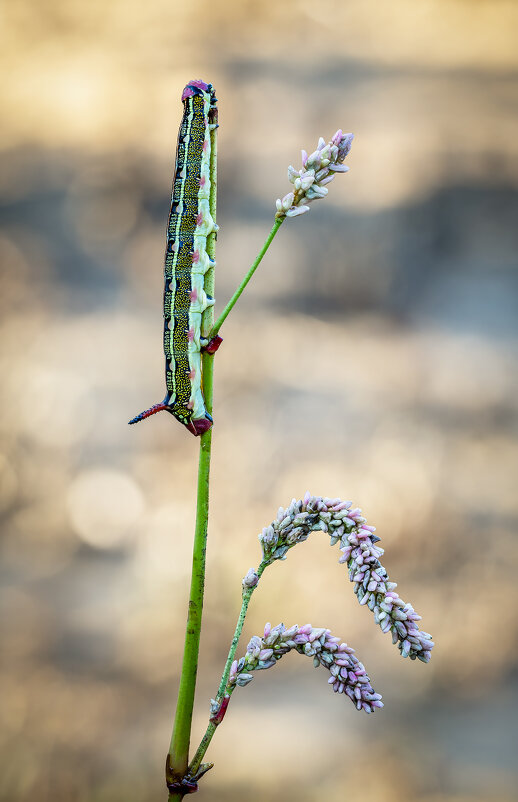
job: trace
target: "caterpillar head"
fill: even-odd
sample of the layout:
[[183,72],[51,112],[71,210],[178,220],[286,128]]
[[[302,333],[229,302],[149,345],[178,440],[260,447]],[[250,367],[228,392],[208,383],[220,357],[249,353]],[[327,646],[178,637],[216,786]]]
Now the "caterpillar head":
[[190,97],[194,96],[196,94],[200,94],[204,93],[213,94],[213,88],[211,84],[208,84],[201,80],[191,80],[186,86],[183,91],[181,99],[183,101]]

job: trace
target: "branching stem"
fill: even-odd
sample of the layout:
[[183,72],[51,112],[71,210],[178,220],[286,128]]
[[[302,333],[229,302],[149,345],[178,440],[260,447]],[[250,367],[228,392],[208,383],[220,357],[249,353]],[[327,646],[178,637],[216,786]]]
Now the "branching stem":
[[[241,608],[222,676],[216,697],[216,701],[221,704],[225,694],[232,664],[234,660],[237,647],[242,631],[250,600],[253,593],[257,586],[244,590],[243,595]],[[216,723],[209,721],[206,731],[195,755],[189,767],[189,774],[194,775],[201,763],[211,741],[219,722]],[[257,572],[259,579],[269,563],[265,562],[261,562]]]
[[285,218],[277,218],[264,244],[251,267],[229,301],[212,328],[209,339],[217,335],[223,323],[241,295],[252,277],[263,258],[275,236]]

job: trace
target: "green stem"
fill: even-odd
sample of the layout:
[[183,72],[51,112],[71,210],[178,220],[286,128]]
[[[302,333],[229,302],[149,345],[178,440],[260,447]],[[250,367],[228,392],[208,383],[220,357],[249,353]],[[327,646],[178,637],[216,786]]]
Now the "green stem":
[[[193,548],[192,569],[184,651],[173,730],[166,765],[166,778],[168,782],[181,780],[187,771],[197,672],[203,607],[206,560],[206,547],[209,506],[209,483],[212,437],[212,429],[201,434],[198,474],[196,521]],[[213,355],[202,352],[202,376],[204,397],[207,410],[211,415],[213,404]],[[210,209],[212,217],[216,216],[217,172],[217,154],[216,127],[211,131],[210,194]],[[204,313],[202,321],[202,333],[211,329],[214,319],[213,307],[209,307]],[[205,288],[208,295],[214,295],[214,269],[210,268],[205,277]],[[215,232],[207,238],[207,253],[213,260],[215,253]],[[169,794],[169,802],[180,802],[184,795],[181,790]]]
[[[224,697],[232,664],[235,658],[236,651],[243,627],[249,604],[252,595],[257,586],[244,590],[243,595],[241,608],[222,676],[215,701],[221,703]],[[189,772],[192,777],[199,768],[217,727],[219,724],[209,721],[207,728],[193,759],[189,767]],[[259,579],[269,563],[262,561],[257,572]]]
[[222,325],[244,290],[263,258],[281,225],[285,218],[277,218],[262,248],[251,267],[240,284],[213,326],[209,336],[211,338],[217,335]]
[[[173,778],[179,780],[185,775],[187,770],[198,663],[203,604],[206,555],[206,540],[209,505],[209,480],[211,449],[211,429],[200,437],[200,449],[198,477],[197,511],[193,550],[192,571],[184,650],[183,659],[173,731],[170,744],[168,765]],[[170,800],[182,799],[182,794],[177,796],[178,792],[170,795]]]

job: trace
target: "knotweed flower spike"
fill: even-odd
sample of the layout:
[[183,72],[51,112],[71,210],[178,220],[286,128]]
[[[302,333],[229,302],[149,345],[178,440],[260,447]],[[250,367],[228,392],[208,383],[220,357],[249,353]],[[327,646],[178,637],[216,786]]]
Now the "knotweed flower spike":
[[354,650],[338,637],[333,637],[329,629],[313,627],[309,624],[299,627],[295,625],[287,629],[282,623],[272,628],[268,622],[265,627],[263,637],[255,636],[250,640],[245,657],[233,662],[227,686],[227,695],[231,694],[235,686],[244,686],[254,678],[248,672],[272,667],[284,655],[293,649],[300,654],[312,657],[314,666],[323,666],[331,673],[328,682],[336,693],[345,693],[358,709],[370,713],[383,706],[380,694],[375,692],[363,665],[354,655]]
[[429,634],[418,629],[417,622],[422,618],[414,610],[411,604],[403,602],[396,591],[397,584],[390,581],[386,570],[378,560],[385,551],[375,544],[380,540],[374,533],[376,528],[368,525],[359,508],[352,508],[352,503],[335,499],[315,497],[307,493],[302,501],[293,500],[287,509],[279,508],[277,518],[258,535],[262,546],[264,563],[269,564],[278,559],[285,559],[288,550],[298,543],[305,541],[312,531],[323,531],[330,536],[330,545],[340,544],[340,563],[347,563],[350,581],[354,582],[354,591],[361,605],[365,605],[373,612],[375,621],[384,633],[391,631],[393,644],[397,644],[402,656],[429,662],[433,643]]
[[320,138],[316,150],[308,156],[306,151],[302,149],[302,168],[297,171],[291,164],[288,169],[288,179],[294,186],[294,190],[276,201],[277,212],[275,218],[294,217],[309,211],[308,202],[325,197],[328,192],[326,185],[333,180],[337,172],[346,172],[350,169],[342,163],[352,147],[353,133],[344,134],[340,128],[332,138],[330,142],[326,144],[324,139]]

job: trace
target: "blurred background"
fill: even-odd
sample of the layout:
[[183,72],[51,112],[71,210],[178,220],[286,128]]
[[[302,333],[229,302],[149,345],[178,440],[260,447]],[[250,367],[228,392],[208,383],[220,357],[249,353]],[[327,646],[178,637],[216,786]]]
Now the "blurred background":
[[430,666],[403,660],[355,599],[336,551],[317,535],[267,572],[251,608],[240,652],[267,621],[328,626],[355,648],[387,706],[369,718],[330,691],[324,675],[294,654],[236,694],[208,755],[217,765],[203,781],[200,800],[361,800],[365,802],[457,802],[516,799],[517,603],[516,577],[517,461],[516,387],[518,196],[518,5],[503,1],[323,0],[166,2],[19,0],[4,5],[0,81],[3,123],[0,138],[1,367],[2,678],[0,798],[13,801],[145,802],[164,798],[163,765],[169,741],[184,635],[195,500],[198,443],[167,415],[129,430],[127,420],[163,397],[162,264],[182,87],[193,77],[214,83],[220,107],[217,309],[227,300],[270,229],[275,200],[289,190],[286,167],[340,127],[355,134],[348,175],[339,177],[309,214],[286,222],[245,295],[223,328],[224,343],[216,358],[215,416],[208,579],[194,739],[203,733],[239,608],[241,577],[260,561],[257,534],[291,498],[309,492],[352,499],[379,530],[388,571],[437,643]]

